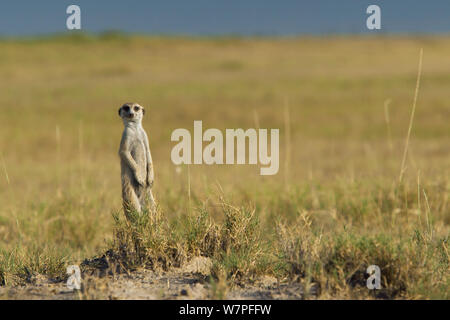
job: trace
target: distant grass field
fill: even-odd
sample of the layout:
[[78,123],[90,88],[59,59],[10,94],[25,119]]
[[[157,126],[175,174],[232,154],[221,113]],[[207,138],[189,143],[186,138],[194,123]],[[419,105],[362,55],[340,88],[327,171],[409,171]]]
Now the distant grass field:
[[[320,287],[319,298],[449,298],[450,164],[450,37],[402,38],[391,37],[255,38],[203,38],[126,36],[106,34],[101,36],[74,35],[25,40],[3,39],[0,45],[0,285],[9,286],[30,281],[38,274],[63,279],[67,265],[80,263],[109,249],[130,248],[124,257],[126,263],[166,268],[197,255],[210,256],[214,263],[214,279],[226,287],[264,275],[271,275],[282,281],[299,281],[306,285],[314,283]],[[280,128],[280,170],[277,176],[259,176],[259,166],[184,166],[178,171],[170,160],[171,132],[178,127],[193,130],[193,120],[202,120],[204,128]],[[116,112],[122,103],[136,101],[146,107],[144,126],[148,133],[155,167],[155,195],[161,208],[159,217],[126,226],[121,215],[120,169],[117,153],[123,125]],[[420,47],[424,50],[422,76],[403,180],[399,178],[416,82]],[[377,295],[365,287],[364,272],[371,263],[381,267],[383,291]]]

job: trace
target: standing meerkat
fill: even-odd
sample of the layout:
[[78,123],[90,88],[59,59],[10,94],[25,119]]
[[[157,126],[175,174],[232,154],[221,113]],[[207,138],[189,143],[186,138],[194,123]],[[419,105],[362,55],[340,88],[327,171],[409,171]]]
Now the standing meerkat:
[[123,205],[125,215],[129,218],[130,212],[134,211],[139,213],[147,209],[154,210],[156,205],[151,189],[154,181],[154,174],[152,160],[147,135],[142,126],[142,119],[145,112],[144,108],[136,103],[125,103],[119,110],[119,115],[122,119],[124,124],[124,129],[120,143],[119,154],[121,162],[121,177]]

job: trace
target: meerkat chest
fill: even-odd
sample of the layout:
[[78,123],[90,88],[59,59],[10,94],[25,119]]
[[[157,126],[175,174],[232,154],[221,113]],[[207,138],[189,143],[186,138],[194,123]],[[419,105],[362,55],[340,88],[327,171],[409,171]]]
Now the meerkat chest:
[[138,130],[135,134],[134,138],[131,144],[131,154],[133,158],[137,161],[141,162],[141,161],[145,163],[146,161],[146,155],[145,140],[145,136],[142,131]]

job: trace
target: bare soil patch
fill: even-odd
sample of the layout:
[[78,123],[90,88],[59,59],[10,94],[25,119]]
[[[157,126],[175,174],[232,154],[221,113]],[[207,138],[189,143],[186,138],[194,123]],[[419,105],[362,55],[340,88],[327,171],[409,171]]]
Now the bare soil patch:
[[266,276],[249,283],[245,283],[221,290],[220,285],[211,281],[209,274],[211,262],[208,258],[196,257],[181,268],[175,268],[169,271],[159,272],[143,269],[139,269],[129,273],[120,273],[102,272],[101,267],[96,270],[100,272],[87,271],[83,273],[81,290],[73,291],[67,288],[65,281],[54,281],[42,276],[35,276],[29,284],[11,287],[0,287],[0,299],[25,299],[29,300],[42,299],[70,300],[75,299],[109,299],[130,300],[137,299],[141,300],[156,299],[218,299],[301,299],[305,298],[303,286],[299,283],[280,283],[274,278]]

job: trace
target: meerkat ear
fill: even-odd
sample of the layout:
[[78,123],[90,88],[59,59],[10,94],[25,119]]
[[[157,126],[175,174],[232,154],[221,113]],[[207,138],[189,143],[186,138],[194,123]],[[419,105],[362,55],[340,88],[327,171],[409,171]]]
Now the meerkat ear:
[[119,117],[120,115],[121,117],[121,112],[122,108],[121,106],[118,110]]
[[143,115],[145,115],[145,108],[143,106],[142,109]]

